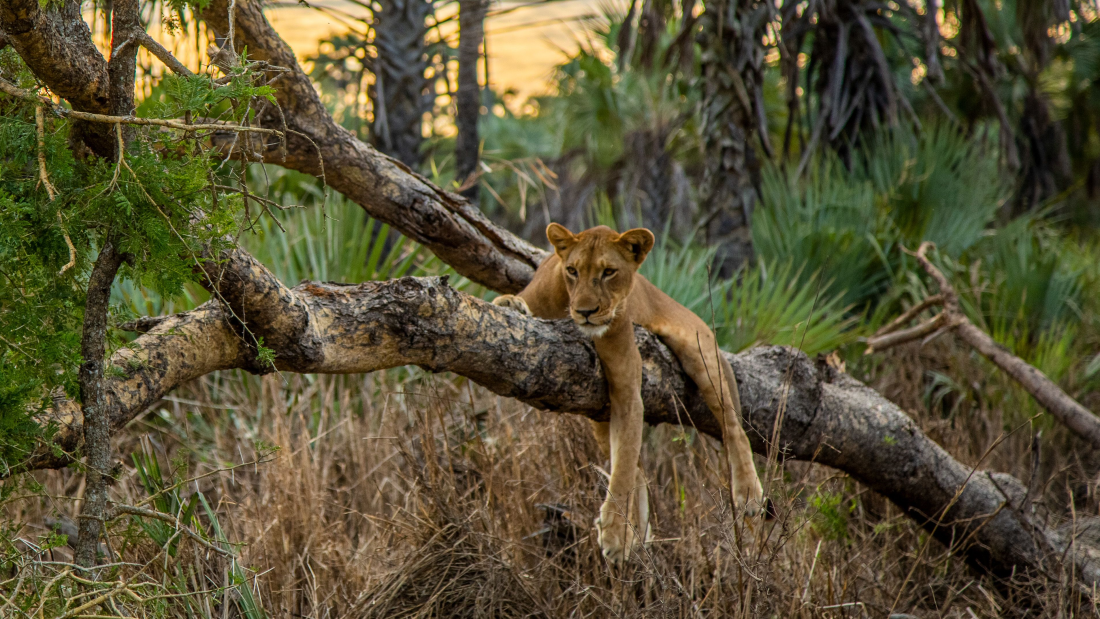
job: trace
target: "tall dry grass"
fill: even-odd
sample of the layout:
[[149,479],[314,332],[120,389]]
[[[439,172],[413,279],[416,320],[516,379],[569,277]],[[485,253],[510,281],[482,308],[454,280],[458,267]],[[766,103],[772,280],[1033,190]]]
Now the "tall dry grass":
[[[272,617],[886,617],[892,612],[921,617],[1062,617],[1094,615],[1082,594],[1033,580],[997,581],[978,575],[891,504],[839,472],[808,463],[758,461],[779,518],[749,524],[731,513],[716,441],[667,425],[648,429],[642,456],[654,512],[654,543],[623,568],[608,567],[602,559],[591,527],[604,493],[601,456],[583,418],[537,411],[450,376],[402,370],[363,376],[330,376],[214,374],[183,388],[129,428],[115,443],[121,456],[145,449],[186,483],[183,494],[201,490],[212,503],[227,539],[240,543],[240,562],[248,568],[245,586]],[[962,460],[976,463],[1003,432],[1005,413],[960,395],[929,393],[930,371],[942,371],[958,384],[982,380],[975,393],[988,391],[996,380],[969,353],[942,342],[924,348],[904,347],[860,369],[863,376],[911,411],[925,429]],[[1095,484],[1071,449],[1050,448],[1067,442],[1056,428],[1048,428],[1036,459],[1030,426],[1000,442],[981,465],[1012,473],[1036,487],[1038,505],[1057,518],[1072,503],[1080,518],[1096,513]],[[81,476],[69,471],[36,473],[47,493],[8,502],[3,509],[25,540],[44,533],[48,518],[76,516],[79,501]],[[122,519],[112,527],[111,547],[121,549],[154,580],[173,572],[165,556]],[[227,583],[225,561],[185,539],[173,561],[187,562],[191,590],[212,590]],[[111,494],[120,501],[137,502],[146,494],[127,455]],[[192,616],[240,617],[238,606],[210,598]],[[59,547],[52,558],[63,562],[67,550]]]

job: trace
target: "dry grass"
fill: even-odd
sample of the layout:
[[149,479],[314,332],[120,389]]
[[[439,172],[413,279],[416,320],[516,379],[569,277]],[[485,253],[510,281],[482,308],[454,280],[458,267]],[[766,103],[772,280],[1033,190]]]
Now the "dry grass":
[[[716,442],[670,426],[648,429],[643,455],[654,511],[655,543],[624,568],[610,568],[602,561],[591,526],[602,496],[599,453],[584,419],[536,411],[452,377],[426,375],[416,370],[379,373],[370,376],[212,375],[175,394],[116,441],[121,455],[140,451],[139,439],[182,479],[207,475],[186,485],[184,495],[199,489],[213,502],[228,539],[241,543],[241,562],[250,569],[246,586],[273,617],[886,617],[891,611],[920,617],[1089,616],[1081,596],[1035,582],[999,583],[978,575],[928,537],[894,506],[835,470],[790,461],[768,469],[765,484],[778,507],[778,519],[750,526],[730,513]],[[922,350],[906,346],[864,368],[865,377],[913,413],[925,429],[961,460],[975,462],[1011,419],[987,394],[1008,389],[968,354],[944,343]],[[1074,504],[1078,515],[1096,514],[1095,485],[1060,431],[1047,429],[1038,473],[1032,475],[1032,434],[1025,429],[991,454],[991,467],[1031,481],[1054,515]],[[74,517],[79,503],[55,497],[80,496],[81,475],[60,471],[36,473],[48,494],[10,502],[3,508],[27,540],[44,533],[46,519],[59,514]],[[184,539],[174,560],[187,563],[185,589],[214,589],[227,583],[227,561]],[[163,582],[172,571],[164,554],[120,519],[111,531],[113,549],[134,538],[124,558],[139,564],[155,559],[146,574]],[[133,503],[146,496],[127,455],[112,496]],[[978,384],[939,398],[929,370],[943,371],[958,385]],[[195,614],[216,617],[238,616],[237,607],[210,597]],[[279,449],[265,462],[240,466],[264,458],[273,444]]]

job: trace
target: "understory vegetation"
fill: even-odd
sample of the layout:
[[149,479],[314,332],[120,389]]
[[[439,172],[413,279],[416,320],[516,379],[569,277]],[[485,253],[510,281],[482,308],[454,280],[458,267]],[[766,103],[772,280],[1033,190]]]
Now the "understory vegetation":
[[[625,567],[608,567],[592,527],[607,483],[604,463],[585,418],[536,410],[457,376],[408,367],[363,376],[216,371],[172,392],[114,436],[110,496],[128,509],[107,522],[98,565],[83,572],[73,553],[86,489],[84,465],[9,475],[60,424],[40,422],[56,400],[78,400],[85,290],[94,259],[111,242],[130,255],[110,291],[108,355],[133,343],[134,322],[219,302],[203,287],[196,254],[238,243],[291,288],[304,280],[356,283],[410,276],[447,276],[449,285],[483,299],[495,294],[306,174],[223,158],[188,135],[149,131],[112,165],[101,158],[86,166],[68,150],[72,122],[51,116],[40,138],[33,102],[0,97],[0,468],[0,617],[313,617],[888,617],[1098,617],[1095,593],[1024,574],[1003,580],[981,573],[919,526],[929,514],[911,514],[839,471],[771,453],[756,460],[776,518],[751,521],[733,517],[719,443],[685,425],[646,428],[642,459],[654,516],[654,542]],[[1015,380],[946,331],[872,355],[864,342],[881,327],[938,291],[911,254],[925,240],[936,244],[932,259],[956,287],[967,318],[1090,410],[1100,413],[1100,238],[1097,206],[1100,135],[1090,120],[1070,142],[1069,176],[1060,185],[1028,180],[1045,172],[1007,161],[1017,138],[997,120],[968,106],[980,97],[961,56],[945,55],[939,93],[921,85],[929,67],[904,51],[913,23],[880,36],[910,121],[811,130],[809,116],[828,113],[820,49],[801,60],[807,100],[788,105],[787,59],[768,57],[761,89],[762,133],[775,157],[761,156],[752,172],[751,261],[724,271],[720,245],[708,243],[702,46],[682,37],[684,2],[644,2],[668,13],[629,58],[618,55],[634,18],[611,7],[585,26],[585,40],[552,72],[552,92],[517,106],[513,93],[486,91],[479,205],[493,220],[542,246],[545,223],[653,227],[660,239],[640,272],[713,326],[723,348],[734,353],[767,343],[794,347],[868,384],[904,409],[927,435],[967,466],[1010,474],[1026,484],[1033,517],[1100,549],[1100,454],[1049,415]],[[1004,77],[998,87],[1015,115],[1032,85],[1046,94],[1056,121],[1085,118],[1100,98],[1100,19],[1095,8],[1075,5],[1074,31],[1061,33],[1043,70]],[[211,116],[243,123],[272,91],[244,59],[222,86],[152,72],[138,112],[162,119]],[[373,135],[366,111],[366,38],[331,38],[311,66],[319,90],[338,119],[365,140]],[[424,142],[422,175],[455,190],[454,137],[441,129]],[[985,27],[1005,51],[1027,37],[1003,3],[977,2],[999,18]],[[0,48],[0,76],[32,89],[37,83],[13,50]],[[433,131],[452,110],[446,101],[431,113]],[[38,176],[40,147],[49,161],[49,181]],[[261,338],[247,342],[273,368]],[[656,175],[663,190],[660,201],[648,186]],[[963,28],[952,3],[948,27]]]

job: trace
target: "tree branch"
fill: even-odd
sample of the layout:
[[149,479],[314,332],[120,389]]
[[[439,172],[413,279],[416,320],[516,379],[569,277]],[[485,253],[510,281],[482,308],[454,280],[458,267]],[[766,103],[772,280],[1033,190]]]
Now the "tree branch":
[[112,116],[131,116],[135,108],[134,95],[134,86],[136,75],[136,55],[139,48],[139,33],[144,33],[139,20],[140,12],[138,0],[112,0],[112,25],[111,56],[108,62],[109,90],[110,99],[108,109]]
[[[80,1],[66,0],[50,4],[46,9],[36,0],[4,0],[0,5],[0,27],[9,42],[36,76],[49,86],[54,93],[70,102],[74,109],[92,113],[105,114],[110,112],[110,82],[107,63],[93,43],[90,32],[80,13]],[[104,127],[74,123],[74,139],[83,141],[102,157],[112,160],[115,146],[113,132]]]
[[[939,287],[940,293],[929,298],[900,316],[867,340],[868,348],[865,355],[923,337],[929,333],[953,330],[957,336],[987,358],[1020,384],[1045,409],[1061,423],[1095,447],[1100,449],[1100,419],[1068,394],[1036,368],[1011,353],[972,323],[961,309],[957,292],[943,273],[929,261],[926,253],[936,245],[927,241],[922,243],[916,252],[910,252]],[[938,304],[943,304],[943,311],[932,319],[914,327],[897,331],[899,327],[918,315],[923,310]]]
[[956,335],[1016,380],[1049,412],[1063,424],[1096,447],[1100,449],[1100,419],[1070,396],[1040,371],[995,342],[989,335],[971,323],[959,308],[957,293],[942,272],[927,259],[926,252],[935,246],[928,242],[923,242],[915,255],[922,266],[936,281],[945,299],[945,311],[958,323],[954,330]]
[[142,47],[146,49],[155,56],[177,75],[186,76],[193,76],[194,73],[173,56],[170,52],[143,30],[138,32],[138,39]]
[[[327,184],[361,206],[371,215],[425,246],[462,275],[499,292],[517,292],[524,287],[547,254],[495,225],[464,198],[436,187],[403,164],[373,149],[335,122],[325,108],[307,75],[302,71],[292,50],[281,40],[262,13],[262,6],[255,0],[235,0],[234,37],[238,52],[247,47],[250,58],[291,69],[280,78],[276,96],[289,129],[301,133],[288,135],[288,154],[284,160],[278,144],[268,144],[264,160],[312,175],[320,173],[318,156],[308,138],[319,148],[325,164]],[[213,0],[201,16],[214,31],[223,35],[228,31],[228,0]],[[268,110],[258,121],[270,128],[283,126],[278,110]]]
[[87,480],[84,504],[81,509],[79,534],[75,550],[75,563],[86,568],[94,566],[99,539],[106,516],[107,500],[107,481],[110,465],[110,435],[104,369],[106,345],[107,316],[111,286],[124,257],[108,237],[95,262],[89,280],[84,316],[81,352],[83,359],[79,373],[80,391],[84,414],[83,436],[86,453]]
[[[248,315],[248,326],[275,351],[277,369],[326,373],[359,373],[406,365],[460,374],[503,396],[512,397],[542,409],[607,419],[607,386],[592,344],[571,322],[530,319],[451,289],[444,278],[414,278],[350,285],[306,282],[290,290],[243,252],[229,258],[219,289],[237,286],[243,291],[227,299],[235,313]],[[841,470],[888,498],[974,566],[1001,576],[1027,570],[1058,578],[1062,552],[1085,583],[1100,582],[1100,571],[1089,557],[1070,548],[1070,541],[1033,520],[1023,505],[1027,489],[1008,475],[972,471],[935,444],[894,404],[852,378],[789,348],[766,347],[728,356],[739,382],[747,432],[755,452],[768,453],[770,436],[777,436],[775,448],[787,458],[809,460]],[[229,323],[228,312],[211,303],[190,312],[169,317],[138,338],[133,348],[120,351],[111,362],[126,375],[110,379],[111,427],[117,430],[177,385],[217,369],[240,368],[256,371],[253,353]],[[643,397],[647,423],[683,423],[718,438],[721,429],[671,352],[653,335],[639,328],[635,333],[643,358]],[[230,284],[247,272],[253,281]],[[781,407],[781,427],[774,431]],[[40,460],[36,465],[59,463]]]
[[154,126],[186,131],[204,131],[253,133],[281,137],[282,133],[278,130],[259,127],[243,126],[226,123],[205,123],[191,124],[170,120],[130,116],[119,116],[81,112],[56,105],[46,97],[42,97],[28,90],[19,88],[0,77],[0,92],[29,101],[48,108],[58,116],[93,123],[99,123],[109,127],[113,125]]

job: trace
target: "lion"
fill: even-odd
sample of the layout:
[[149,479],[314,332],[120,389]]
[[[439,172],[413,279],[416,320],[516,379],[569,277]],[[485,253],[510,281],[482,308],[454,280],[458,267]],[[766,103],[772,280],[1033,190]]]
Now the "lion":
[[571,318],[582,332],[591,337],[608,382],[610,398],[610,422],[592,422],[593,431],[603,453],[612,463],[607,493],[595,523],[602,555],[615,564],[627,560],[635,544],[648,542],[648,495],[639,465],[643,423],[643,404],[641,396],[642,360],[634,338],[634,325],[639,325],[655,334],[672,350],[697,386],[722,428],[723,445],[731,476],[733,503],[753,516],[763,507],[763,493],[752,458],[750,445],[741,423],[741,409],[737,384],[731,366],[719,351],[714,333],[703,320],[637,273],[656,241],[652,232],[639,227],[620,234],[603,225],[575,234],[553,222],[545,232],[555,252],[538,267],[532,281],[517,295],[500,295],[492,303],[543,319]]

